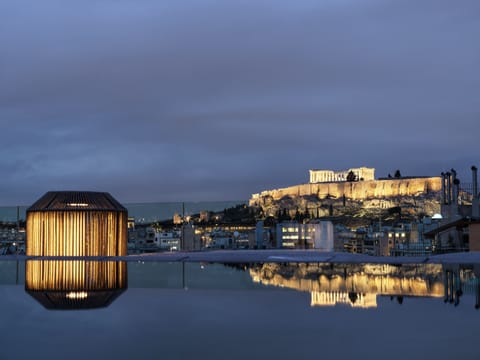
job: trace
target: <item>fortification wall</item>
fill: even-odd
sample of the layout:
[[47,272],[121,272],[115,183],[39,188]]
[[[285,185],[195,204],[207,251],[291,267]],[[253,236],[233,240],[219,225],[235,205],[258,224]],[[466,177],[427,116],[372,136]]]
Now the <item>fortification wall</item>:
[[250,200],[250,205],[259,205],[263,197],[270,197],[274,200],[278,200],[286,196],[317,196],[320,200],[328,196],[336,198],[340,198],[344,196],[348,199],[359,200],[400,196],[417,196],[431,192],[441,191],[442,185],[441,177],[423,177],[421,178],[414,178],[392,179],[364,181],[350,182],[338,182],[296,185],[285,188],[269,190],[257,194],[253,194]]

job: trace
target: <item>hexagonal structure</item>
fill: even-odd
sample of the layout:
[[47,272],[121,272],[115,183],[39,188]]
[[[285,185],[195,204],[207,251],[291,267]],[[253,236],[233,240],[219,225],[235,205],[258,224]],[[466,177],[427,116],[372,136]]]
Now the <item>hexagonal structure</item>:
[[88,309],[108,306],[127,289],[127,265],[125,261],[63,260],[35,260],[26,260],[25,267],[25,291],[48,309]]
[[58,191],[60,192],[48,192],[30,207],[27,210],[26,243],[26,255],[33,256],[122,256],[127,254],[127,221],[128,217],[127,210],[108,193],[99,192]]

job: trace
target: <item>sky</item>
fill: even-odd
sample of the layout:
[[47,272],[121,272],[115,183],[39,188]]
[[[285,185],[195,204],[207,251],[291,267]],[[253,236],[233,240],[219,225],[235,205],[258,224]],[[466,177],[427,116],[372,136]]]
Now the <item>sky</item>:
[[399,169],[404,176],[437,175],[453,167],[459,172],[461,181],[470,181],[470,166],[480,166],[479,150],[480,110],[480,20],[479,0],[241,0],[183,0],[94,0],[0,0],[0,205],[29,205],[50,190],[79,190],[108,191],[121,202],[241,200],[263,190],[308,182],[308,169],[339,170],[363,166],[374,167],[378,178]]

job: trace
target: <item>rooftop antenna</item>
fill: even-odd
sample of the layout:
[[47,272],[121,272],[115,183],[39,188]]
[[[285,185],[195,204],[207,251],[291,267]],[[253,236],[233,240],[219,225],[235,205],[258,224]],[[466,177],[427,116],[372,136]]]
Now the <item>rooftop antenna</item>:
[[185,233],[184,235],[185,229],[185,202],[182,202],[182,219],[181,244],[181,250],[184,250],[185,244]]

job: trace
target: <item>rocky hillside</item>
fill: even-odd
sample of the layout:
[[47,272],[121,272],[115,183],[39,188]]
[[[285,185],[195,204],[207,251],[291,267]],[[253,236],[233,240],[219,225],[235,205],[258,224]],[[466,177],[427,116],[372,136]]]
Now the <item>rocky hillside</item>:
[[431,216],[440,212],[441,192],[429,192],[431,193],[414,196],[400,196],[355,200],[346,198],[326,197],[321,199],[316,196],[311,195],[297,196],[285,196],[276,200],[272,197],[268,196],[263,196],[261,201],[256,204],[259,209],[266,217],[270,216],[275,218],[286,217],[329,218],[335,222],[341,222],[346,225],[357,226],[368,225],[372,221],[376,221],[380,218],[384,221],[396,221],[401,220],[406,221],[420,218],[424,216]]

